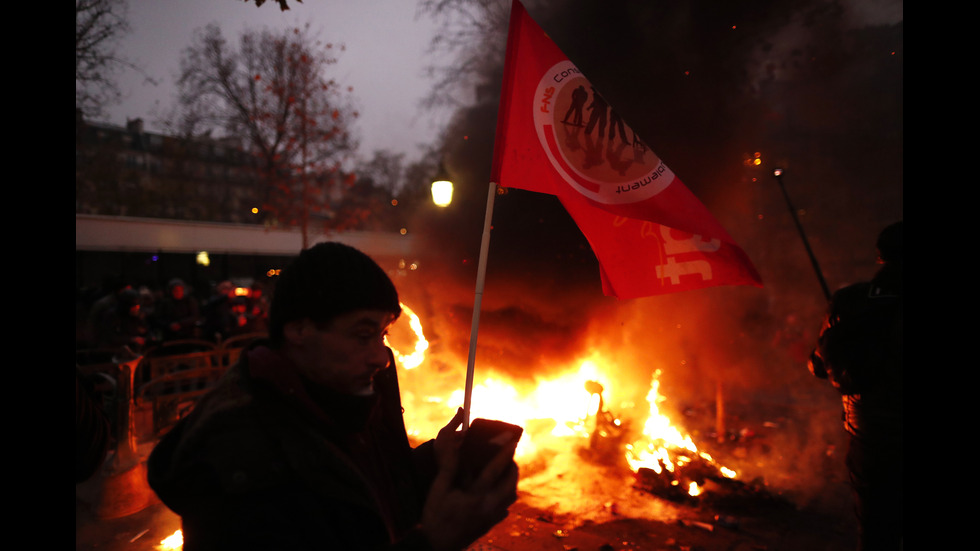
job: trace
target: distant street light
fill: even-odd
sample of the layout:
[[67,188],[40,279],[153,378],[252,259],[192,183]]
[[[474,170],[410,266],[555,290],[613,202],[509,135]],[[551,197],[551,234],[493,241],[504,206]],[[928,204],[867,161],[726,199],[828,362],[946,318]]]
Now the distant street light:
[[435,205],[442,207],[448,206],[452,202],[453,185],[442,163],[440,163],[439,171],[431,186],[432,199]]
[[431,190],[433,202],[440,207],[446,207],[451,203],[453,191],[453,183],[447,180],[439,180],[432,183]]

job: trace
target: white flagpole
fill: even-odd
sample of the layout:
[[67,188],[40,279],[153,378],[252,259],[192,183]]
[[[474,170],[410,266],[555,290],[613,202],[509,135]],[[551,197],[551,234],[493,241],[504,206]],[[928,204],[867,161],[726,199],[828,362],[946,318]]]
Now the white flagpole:
[[464,399],[464,415],[462,427],[464,431],[468,428],[470,421],[470,416],[475,365],[475,358],[480,312],[485,282],[486,264],[488,253],[493,207],[497,186],[496,182],[490,182],[478,266],[470,341],[468,359]]

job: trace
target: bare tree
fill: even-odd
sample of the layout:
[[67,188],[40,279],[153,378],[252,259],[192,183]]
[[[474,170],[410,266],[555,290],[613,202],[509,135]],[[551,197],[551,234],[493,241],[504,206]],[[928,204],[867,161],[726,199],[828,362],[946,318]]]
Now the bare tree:
[[179,95],[173,121],[180,133],[187,136],[219,134],[239,138],[254,157],[256,169],[264,176],[264,209],[267,224],[298,226],[302,229],[305,247],[311,225],[318,220],[327,228],[343,226],[342,221],[336,220],[334,206],[344,187],[353,184],[353,175],[343,173],[343,163],[356,146],[349,128],[357,113],[351,106],[349,91],[327,76],[328,67],[336,62],[333,52],[344,48],[323,43],[312,35],[308,26],[280,31],[243,31],[237,49],[229,45],[218,26],[213,24],[199,31],[183,55],[178,83]]
[[[279,6],[281,11],[286,11],[290,9],[287,0],[274,0]],[[254,2],[257,7],[261,7],[267,0],[243,0],[247,3],[251,3]],[[294,0],[298,3],[302,3],[302,0]]]
[[114,78],[116,72],[131,64],[126,59],[118,55],[116,51],[118,41],[130,31],[127,16],[127,5],[125,0],[76,0],[76,108],[89,115],[101,115],[103,108],[108,104],[119,100],[120,92]]
[[[507,0],[421,0],[420,11],[441,22],[441,30],[430,42],[430,51],[436,62],[427,67],[428,74],[435,81],[432,92],[425,100],[426,107],[449,106],[460,107],[469,103],[459,97],[469,98],[473,89],[487,83],[488,74],[496,70],[502,70],[511,1]],[[448,56],[447,60],[438,56]]]
[[373,186],[385,189],[393,196],[397,196],[402,184],[402,179],[404,172],[405,153],[395,153],[389,150],[376,150],[371,159],[359,163],[357,170],[359,180],[369,180]]

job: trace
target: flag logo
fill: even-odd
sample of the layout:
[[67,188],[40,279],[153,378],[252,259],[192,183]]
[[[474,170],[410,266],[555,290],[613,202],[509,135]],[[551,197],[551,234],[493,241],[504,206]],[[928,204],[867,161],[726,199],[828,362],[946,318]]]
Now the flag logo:
[[541,145],[553,167],[571,188],[594,202],[610,205],[633,203],[650,199],[665,189],[674,179],[674,174],[609,105],[571,61],[563,60],[544,72],[540,78],[531,107],[534,122]]

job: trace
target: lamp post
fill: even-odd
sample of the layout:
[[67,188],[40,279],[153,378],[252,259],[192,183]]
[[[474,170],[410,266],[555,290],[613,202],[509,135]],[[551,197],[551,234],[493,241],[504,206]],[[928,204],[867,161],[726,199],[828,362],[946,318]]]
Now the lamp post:
[[441,162],[439,170],[431,185],[431,191],[432,199],[435,205],[443,208],[448,206],[452,202],[453,184]]

